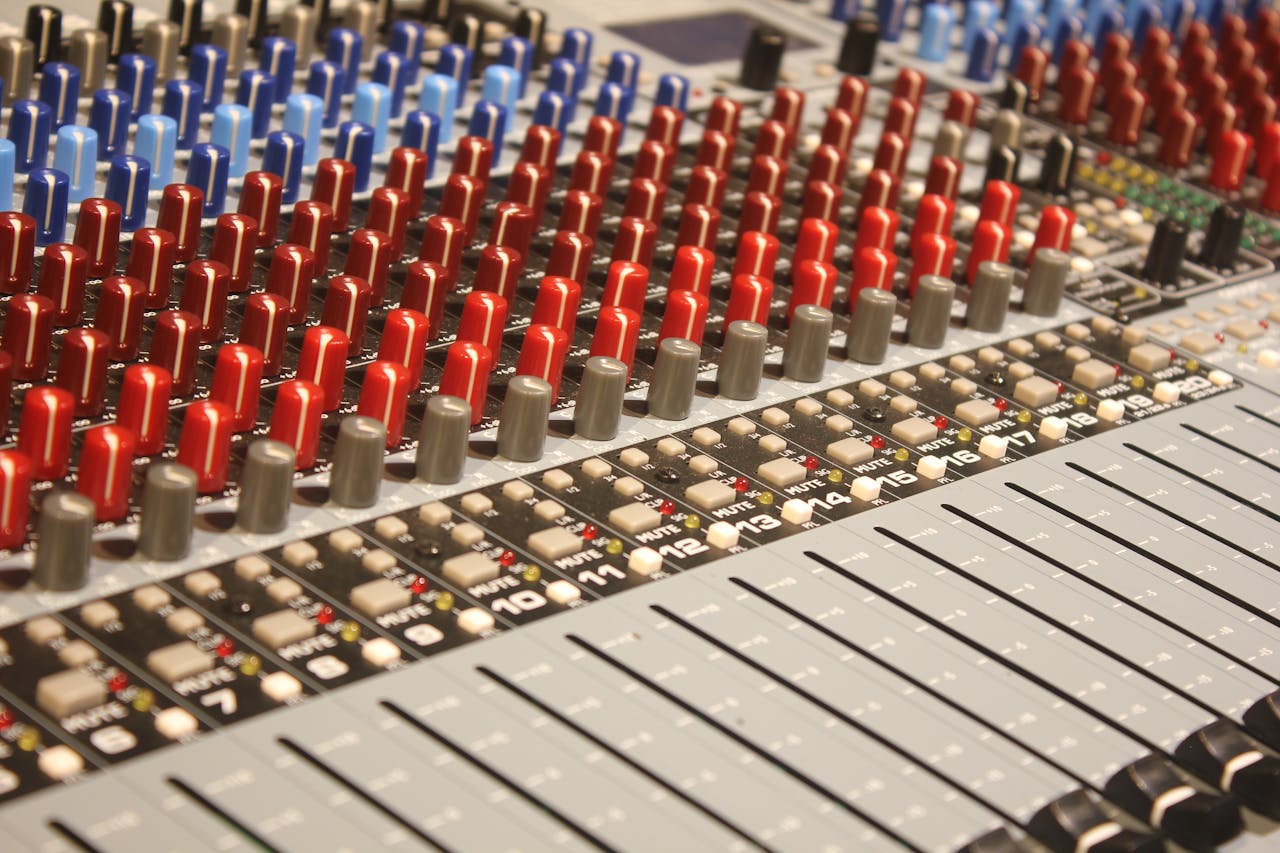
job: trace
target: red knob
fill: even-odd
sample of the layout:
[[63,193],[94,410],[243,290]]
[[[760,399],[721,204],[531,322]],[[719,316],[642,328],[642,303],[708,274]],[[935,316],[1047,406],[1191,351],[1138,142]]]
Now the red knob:
[[822,143],[834,146],[847,156],[857,135],[860,124],[861,115],[837,106],[826,111],[826,116],[821,134]]
[[328,269],[328,263],[330,240],[335,228],[335,221],[333,211],[327,204],[317,201],[302,201],[294,205],[291,224],[286,242],[302,246],[312,252],[314,259],[314,272],[318,274]]
[[1068,124],[1086,124],[1092,112],[1097,82],[1097,78],[1093,71],[1087,68],[1078,68],[1061,75],[1058,84],[1061,97],[1059,112],[1059,117]]
[[1020,197],[1020,189],[1011,182],[994,180],[987,182],[981,202],[979,216],[979,220],[993,220],[1006,229],[1012,230]]
[[199,249],[202,212],[204,200],[202,191],[194,186],[182,184],[170,184],[164,188],[157,214],[157,228],[168,232],[175,237],[175,260],[180,263],[189,262],[195,258]]
[[56,385],[70,392],[74,398],[74,412],[76,417],[93,417],[101,412],[105,402],[105,390],[109,357],[110,341],[105,333],[94,329],[76,328],[68,331],[63,338],[56,379]]
[[594,240],[598,232],[603,213],[603,201],[601,196],[577,189],[570,189],[565,195],[560,217],[557,224],[557,230],[579,233]]
[[380,306],[385,299],[389,270],[394,258],[390,237],[383,232],[362,227],[352,233],[344,269],[344,273],[358,277],[368,282],[371,289],[370,298],[371,305]]
[[745,274],[760,276],[771,279],[774,274],[779,246],[779,240],[771,234],[759,232],[748,232],[741,235],[732,272],[734,277]]
[[474,341],[460,340],[452,344],[448,349],[439,387],[439,394],[458,397],[467,401],[471,407],[472,425],[477,424],[483,419],[489,378],[493,365],[493,356],[487,347]]
[[767,195],[781,195],[788,168],[786,161],[773,156],[765,155],[756,155],[752,160],[748,176],[747,192],[761,192]]
[[11,450],[0,450],[0,549],[15,550],[21,548],[27,538],[27,524],[30,506],[30,484],[32,477],[32,463],[24,454]]
[[430,159],[426,152],[410,147],[397,147],[390,152],[385,182],[385,186],[404,192],[407,196],[408,204],[408,218],[416,218],[422,210],[426,182],[430,164]]
[[534,223],[541,222],[545,208],[545,202],[552,188],[552,170],[531,162],[518,162],[513,167],[507,183],[506,200],[520,203],[531,209]]
[[380,231],[390,237],[393,257],[398,258],[403,254],[408,223],[414,210],[409,195],[401,190],[385,186],[374,189],[370,197],[364,224],[365,228]]
[[250,295],[245,303],[245,311],[238,338],[239,342],[255,347],[262,352],[264,357],[263,370],[265,376],[277,376],[282,368],[286,332],[289,324],[290,305],[285,298],[272,293],[256,293]]
[[773,292],[773,282],[769,279],[758,275],[742,274],[733,277],[724,318],[724,326],[726,330],[734,321],[745,320],[767,326]]
[[621,123],[615,119],[604,116],[593,116],[588,122],[582,145],[583,150],[599,152],[616,161],[623,130]]
[[669,147],[678,146],[684,115],[678,109],[667,106],[655,106],[652,110],[649,123],[646,128],[646,140],[655,141]]
[[232,414],[232,431],[237,432],[251,431],[256,425],[263,374],[263,353],[255,347],[238,343],[223,345],[217,352],[209,398],[226,406]]
[[[1050,63],[1050,55],[1038,46],[1027,44],[1019,57],[1015,75],[1027,88],[1029,100],[1038,102],[1043,92],[1046,73]],[[1071,63],[1068,67],[1082,67],[1083,62],[1087,62],[1088,48],[1082,41],[1069,40],[1064,45],[1063,58]],[[1080,50],[1085,51],[1085,58],[1082,62],[1076,58]]]
[[21,381],[34,381],[43,379],[47,372],[50,354],[55,307],[52,301],[43,295],[20,293],[10,298],[0,346],[14,358],[14,378]]
[[898,213],[891,209],[880,207],[869,207],[863,210],[858,222],[857,233],[853,249],[855,258],[865,249],[872,248],[892,252],[900,220]]
[[941,155],[932,157],[926,179],[925,188],[926,194],[935,194],[954,201],[959,191],[960,183],[963,173],[963,162],[957,158]]
[[949,278],[953,276],[956,241],[947,235],[934,233],[922,234],[913,247],[912,259],[913,263],[908,285],[908,293],[914,297],[920,278],[925,275],[935,275]]
[[690,171],[684,199],[687,204],[700,204],[717,210],[723,205],[728,183],[728,174],[723,170],[709,165],[695,165]]
[[668,292],[683,290],[693,291],[709,297],[711,290],[711,282],[715,265],[715,254],[710,250],[694,246],[681,246],[676,252],[671,273],[668,279]]
[[448,178],[445,185],[439,209],[441,215],[455,219],[462,224],[465,241],[469,243],[475,236],[481,210],[484,204],[486,192],[486,186],[484,182],[468,174],[455,174]]
[[1194,146],[1198,123],[1196,116],[1183,107],[1172,112],[1166,122],[1159,149],[1156,157],[1162,164],[1175,168],[1184,168],[1189,162]]
[[445,298],[449,289],[449,279],[443,268],[437,263],[419,260],[411,263],[407,268],[405,286],[400,299],[400,307],[420,312],[426,321],[426,338],[431,341],[438,336],[444,312]]
[[944,120],[954,121],[968,128],[972,128],[975,124],[977,108],[979,101],[978,94],[969,91],[952,89],[949,93],[947,104],[944,113]]
[[31,216],[14,211],[0,212],[0,293],[21,293],[29,288],[32,275],[35,241],[36,222]]
[[628,376],[634,362],[641,322],[640,315],[629,309],[618,306],[605,306],[599,311],[590,349],[589,356],[606,356],[620,360],[628,366]]
[[901,136],[905,143],[908,150],[914,138],[914,133],[918,112],[918,103],[913,103],[906,98],[894,97],[889,103],[881,134],[893,133]]
[[832,262],[839,235],[839,227],[832,222],[814,219],[806,219],[801,221],[793,254],[793,265],[808,260],[815,260],[828,264]]
[[482,249],[477,264],[476,274],[473,284],[473,291],[486,291],[496,293],[509,303],[514,301],[520,276],[523,270],[523,256],[516,250],[503,246],[488,245]]
[[662,321],[659,332],[658,343],[668,338],[683,338],[701,345],[703,338],[710,300],[704,295],[692,290],[675,290],[668,294]]
[[1243,182],[1253,144],[1252,138],[1243,132],[1236,130],[1227,130],[1220,136],[1213,159],[1208,182],[1219,190],[1232,191],[1239,189]]
[[481,344],[492,354],[500,353],[505,323],[509,307],[508,301],[498,294],[484,291],[472,291],[465,298],[457,332],[457,340],[470,341]]
[[358,414],[371,417],[383,423],[386,428],[386,447],[391,448],[398,445],[403,437],[409,394],[417,386],[410,378],[409,370],[399,362],[380,359],[369,365],[365,371],[357,407]]
[[521,150],[520,162],[532,164],[546,170],[551,170],[555,168],[561,145],[561,136],[558,131],[551,127],[543,125],[535,125],[528,128]]
[[754,155],[765,155],[785,160],[789,156],[791,145],[791,133],[787,125],[779,121],[770,119],[763,122],[757,130],[756,138],[753,150]]
[[534,376],[544,379],[552,386],[553,400],[558,399],[566,355],[569,347],[570,337],[565,331],[552,325],[534,323],[527,328],[515,369],[515,375]]
[[269,248],[274,245],[278,235],[283,194],[283,183],[280,176],[264,171],[253,171],[245,175],[237,209],[238,213],[252,219],[256,226],[256,248]]
[[229,274],[229,287],[232,292],[246,292],[250,287],[257,243],[257,223],[249,217],[241,214],[223,214],[216,221],[209,258],[225,266]]
[[[345,231],[350,221],[352,196],[354,191],[356,168],[350,161],[334,158],[329,158],[318,161],[312,191],[312,200],[323,203],[330,212],[332,230]],[[291,235],[290,242],[296,242]]]
[[668,186],[663,183],[646,178],[634,178],[630,183],[624,206],[624,216],[631,216],[657,223],[661,221]]
[[727,172],[731,165],[736,143],[734,137],[718,131],[709,129],[702,136],[695,159],[697,164],[722,172]]
[[837,147],[826,143],[819,145],[812,153],[808,170],[806,174],[806,182],[818,181],[833,184],[843,183],[845,175],[847,162],[846,154]]
[[14,358],[6,351],[0,348],[0,437],[7,435],[9,431],[14,373]]
[[102,283],[95,319],[94,327],[106,333],[110,341],[110,358],[115,361],[130,361],[136,358],[140,349],[142,333],[142,319],[145,297],[145,286],[140,282],[125,276],[111,276]]
[[136,439],[131,431],[117,424],[107,424],[87,430],[83,437],[75,490],[95,503],[97,521],[118,521],[128,513],[132,474],[132,464]]
[[141,456],[151,456],[163,451],[166,439],[172,379],[168,370],[153,364],[133,364],[126,368],[123,375],[116,417],[116,421],[133,432],[136,437],[135,452]]
[[900,181],[905,171],[909,148],[909,143],[905,137],[895,132],[887,131],[881,135],[874,157],[873,168],[886,171]]
[[1070,251],[1073,230],[1076,219],[1075,214],[1068,208],[1050,204],[1043,209],[1032,247],[1027,260],[1028,265],[1034,260],[1035,254],[1040,248],[1051,248],[1066,252]]
[[487,185],[493,160],[493,145],[488,139],[478,136],[464,136],[459,139],[456,145],[452,169],[453,174],[468,176],[478,181],[481,186]]
[[774,92],[774,101],[769,117],[784,124],[792,134],[798,131],[804,110],[805,95],[802,90],[791,87],[777,87]]
[[64,389],[51,386],[39,386],[31,389],[24,396],[17,439],[17,449],[32,461],[32,475],[38,480],[55,480],[65,476],[69,466],[72,422],[75,402],[73,395]]
[[349,340],[341,330],[326,326],[313,326],[304,333],[296,377],[313,382],[324,391],[324,411],[334,411],[341,404],[347,354],[349,350]]
[[651,139],[642,142],[636,154],[632,174],[633,178],[642,178],[651,180],[657,183],[668,184],[676,163],[676,150],[671,145]]
[[966,276],[969,282],[975,281],[980,264],[989,260],[1007,262],[1011,240],[1011,232],[997,221],[991,220],[980,220],[975,229],[972,241],[972,246],[966,268]]
[[683,205],[675,244],[682,247],[687,246],[714,249],[717,243],[721,218],[720,211],[705,205],[692,203]]
[[856,252],[853,267],[853,277],[850,292],[850,311],[856,303],[857,295],[864,288],[871,287],[886,290],[892,290],[897,266],[897,255],[877,248],[866,248]]
[[555,233],[546,269],[546,275],[564,276],[580,283],[585,281],[589,274],[593,258],[594,240],[581,233],[561,230]]
[[576,280],[563,276],[549,275],[540,280],[531,317],[531,324],[548,325],[559,329],[569,338],[573,336],[581,293],[581,287]]
[[576,157],[571,172],[569,184],[570,189],[576,190],[603,197],[608,191],[615,165],[613,159],[603,153],[584,149]]
[[1146,96],[1134,86],[1126,86],[1117,93],[1111,101],[1111,121],[1108,131],[1108,139],[1116,145],[1131,146],[1137,144],[1144,121],[1146,106]]
[[221,340],[225,327],[231,276],[227,267],[217,261],[201,260],[188,266],[179,303],[180,309],[197,317],[199,321],[199,339],[201,343],[211,343]]
[[157,315],[148,359],[150,363],[163,368],[171,375],[171,390],[173,395],[184,398],[194,391],[198,344],[201,327],[199,318],[190,312],[179,310],[169,310]]
[[321,319],[321,325],[341,330],[348,340],[348,357],[358,356],[363,349],[371,295],[370,284],[358,277],[344,274],[332,277],[329,281],[324,300]]
[[[171,290],[174,266],[176,259],[176,241],[173,235],[166,231],[150,228],[141,228],[134,233],[126,270],[127,275],[143,283],[145,294],[144,303],[147,309],[158,310],[166,307]],[[46,248],[46,264],[48,256]]]
[[429,322],[426,316],[418,310],[402,307],[390,310],[385,319],[383,332],[379,342],[378,359],[399,364],[406,369],[406,378],[411,389],[415,389],[420,385],[429,334]]
[[818,305],[830,310],[833,303],[838,274],[833,264],[815,259],[805,259],[795,265],[792,275],[792,293],[788,308],[787,316],[789,321],[796,308],[803,305]]
[[306,321],[312,290],[312,282],[316,275],[317,266],[315,254],[304,245],[286,243],[274,248],[266,282],[266,292],[275,294],[283,298],[288,305],[288,322],[291,326]]
[[49,299],[54,305],[53,323],[59,327],[76,326],[82,321],[86,282],[88,273],[89,259],[87,250],[73,244],[54,244],[47,247],[41,263],[38,292]]
[[449,289],[453,289],[456,285],[461,264],[462,251],[467,242],[462,222],[454,218],[438,215],[432,215],[426,219],[424,235],[419,254],[419,260],[431,262],[439,265],[447,275]]
[[1258,136],[1257,153],[1255,160],[1255,174],[1265,179],[1270,176],[1273,166],[1280,161],[1280,121],[1270,121],[1265,124]]
[[894,97],[902,98],[919,108],[927,83],[925,76],[919,71],[909,68],[901,68],[899,72],[892,91]]
[[119,204],[104,198],[90,198],[81,201],[73,242],[87,251],[89,256],[89,273],[91,278],[103,278],[113,273],[118,251],[121,216],[121,208]]
[[197,492],[208,494],[222,491],[226,485],[235,417],[232,409],[224,403],[211,400],[201,400],[191,404],[185,411],[176,453],[176,461],[192,469],[197,474]]
[[739,222],[739,234],[755,231],[772,234],[776,232],[782,206],[780,198],[757,192],[750,192],[745,196]]
[[835,103],[836,108],[846,111],[859,119],[863,116],[866,104],[866,100],[870,87],[866,80],[853,76],[844,76],[840,82],[837,92]]
[[325,395],[323,390],[313,382],[301,379],[287,381],[280,385],[273,408],[267,437],[287,444],[295,450],[295,469],[300,470],[314,466],[318,452],[322,414],[325,409]]
[[648,266],[651,262],[656,243],[658,228],[653,222],[635,217],[623,217],[619,223],[611,260],[616,261],[628,261]]
[[913,247],[922,235],[931,233],[949,236],[952,228],[955,208],[954,202],[946,196],[934,194],[926,194],[921,199],[917,207],[916,220],[913,226],[911,237]]
[[862,212],[871,207],[881,207],[891,209],[896,205],[899,187],[898,178],[892,173],[884,169],[874,168],[867,174],[858,207],[858,218],[861,218]]
[[841,186],[823,181],[808,181],[805,186],[801,215],[801,219],[817,219],[827,221],[836,221],[840,214],[840,207],[843,197],[843,190]]
[[741,104],[725,96],[718,96],[713,99],[708,111],[706,126],[713,131],[725,134],[731,137],[737,137],[742,110]]
[[614,261],[609,267],[602,299],[602,305],[617,305],[628,309],[643,317],[645,299],[649,283],[649,271],[644,265],[624,261]]

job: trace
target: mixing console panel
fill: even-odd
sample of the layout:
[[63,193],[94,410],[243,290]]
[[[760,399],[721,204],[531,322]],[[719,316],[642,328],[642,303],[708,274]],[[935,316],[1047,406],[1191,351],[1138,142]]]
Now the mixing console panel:
[[1264,0],[858,2],[550,3],[354,0],[132,3],[74,1],[0,13],[0,775],[0,847],[6,850],[608,849],[1114,851],[1273,849],[1280,819],[1280,274],[1280,14]]

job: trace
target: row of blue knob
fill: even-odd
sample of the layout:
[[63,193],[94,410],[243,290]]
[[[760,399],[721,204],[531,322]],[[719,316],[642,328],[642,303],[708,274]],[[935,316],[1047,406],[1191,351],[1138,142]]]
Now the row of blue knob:
[[[264,68],[243,71],[236,104],[214,104],[210,142],[195,141],[205,101],[201,85],[193,79],[171,81],[166,87],[159,116],[136,108],[132,94],[151,91],[141,84],[154,76],[154,64],[145,55],[122,56],[117,75],[119,89],[101,90],[92,97],[89,126],[74,125],[78,70],[63,63],[49,63],[43,70],[40,100],[17,101],[12,108],[8,140],[0,140],[0,210],[12,209],[14,172],[29,174],[22,209],[36,220],[38,246],[64,239],[68,205],[95,195],[96,161],[109,160],[105,196],[121,205],[123,230],[135,230],[145,224],[149,190],[172,182],[177,149],[190,149],[186,181],[204,191],[204,217],[222,214],[229,180],[246,174],[251,140],[266,137],[261,168],[282,177],[284,203],[296,201],[304,168],[317,162],[322,128],[336,125],[345,74],[341,64],[328,61],[313,63],[306,93],[285,94],[284,130],[269,131],[270,111],[280,91],[276,75],[264,67],[281,60],[281,47],[293,48],[285,39],[266,39],[261,54]],[[463,105],[472,56],[464,46],[444,45],[435,73],[423,80],[418,109],[405,115],[400,144],[427,152],[430,178],[439,144],[451,140],[455,110]],[[355,85],[352,120],[338,124],[333,155],[354,163],[356,192],[368,190],[374,155],[386,150],[390,119],[400,115],[401,103],[385,81]],[[565,33],[561,56],[550,63],[547,86],[534,109],[533,122],[567,130],[588,74],[592,36],[582,29]],[[467,133],[492,141],[497,166],[509,116],[526,89],[527,75],[510,64],[485,69],[480,101],[473,106]],[[639,57],[617,51],[596,96],[594,112],[626,123],[639,79]],[[213,46],[197,46],[192,52],[191,77],[220,80],[225,70],[225,53]],[[660,77],[654,103],[685,111],[690,87],[687,78],[670,74]],[[526,40],[511,38],[503,42],[503,58],[532,66]],[[419,25],[399,21],[391,35],[390,46],[405,45],[416,57],[422,49],[407,38]],[[417,66],[406,57],[389,51],[379,57],[377,68]],[[336,41],[359,55],[360,44],[350,42],[350,30],[331,33],[330,54]],[[50,130],[57,128],[53,168],[45,168]],[[133,155],[124,154],[131,118],[136,122]],[[285,67],[271,65],[292,77],[288,56]]]

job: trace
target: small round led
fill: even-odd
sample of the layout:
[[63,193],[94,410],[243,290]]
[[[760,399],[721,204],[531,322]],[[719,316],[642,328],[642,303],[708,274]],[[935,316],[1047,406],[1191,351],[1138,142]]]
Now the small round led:
[[420,575],[416,575],[412,580],[410,586],[410,592],[416,595],[420,595],[428,589],[429,585],[428,579]]
[[1009,404],[1007,400],[1002,398],[995,400],[993,404],[998,411],[1002,412],[1006,410]]
[[972,440],[973,436],[973,433],[971,429],[967,427],[962,427],[957,434],[957,439],[961,442],[966,443]]
[[218,643],[215,652],[219,658],[226,658],[235,652],[235,643],[229,638],[224,638]]
[[250,654],[245,657],[239,668],[240,671],[243,675],[251,677],[255,676],[261,671],[261,659],[256,655]]
[[739,493],[743,493],[749,490],[750,484],[747,478],[743,477],[739,477],[735,479],[733,486],[734,490]]
[[129,686],[130,681],[127,673],[119,670],[109,678],[108,687],[109,691],[113,693],[117,693],[123,690]]
[[448,611],[452,609],[454,605],[454,597],[452,593],[447,591],[442,591],[437,598],[435,602],[435,607],[441,611]]
[[504,566],[508,567],[512,566],[516,562],[517,556],[514,551],[506,550],[499,556],[499,563]]
[[1187,360],[1185,364],[1185,368],[1188,373],[1194,373],[1200,371],[1200,364],[1197,359],[1192,358]]
[[589,541],[595,539],[598,534],[598,529],[596,525],[592,524],[586,524],[581,533],[582,538]]
[[671,515],[675,510],[675,503],[671,500],[664,500],[660,505],[658,509],[659,513],[663,515]]
[[949,424],[949,420],[944,416],[940,415],[934,419],[933,424],[939,430],[945,430]]
[[335,619],[335,610],[329,605],[325,605],[320,608],[315,617],[317,623],[321,625],[328,625]]
[[813,456],[808,456],[803,459],[802,464],[807,470],[812,472],[818,468],[820,464],[819,460]]
[[877,435],[871,438],[869,443],[874,450],[879,450],[884,448],[886,443],[884,437]]
[[131,704],[134,710],[140,713],[148,713],[154,705],[155,699],[154,693],[148,689],[141,689],[136,694],[133,699]]
[[614,555],[621,554],[625,547],[623,542],[619,539],[610,539],[605,548],[607,554]]
[[833,470],[828,472],[827,477],[828,481],[834,484],[838,484],[842,482],[844,478],[843,472],[838,470]]
[[899,462],[907,462],[910,456],[909,451],[904,448],[900,448],[895,451],[894,456],[895,460]]
[[767,506],[772,505],[774,501],[774,495],[769,492],[762,492],[757,498],[757,502],[762,505]]
[[39,748],[41,741],[40,731],[32,727],[27,727],[22,731],[17,740],[17,745],[20,750],[26,752],[32,752]]
[[359,639],[361,632],[359,624],[353,621],[349,621],[344,624],[340,630],[340,636],[343,641],[351,643]]
[[1074,395],[1072,403],[1077,406],[1084,406],[1088,404],[1088,400],[1087,395],[1082,392],[1079,392]]
[[699,516],[695,515],[689,515],[684,520],[684,527],[691,530],[696,530],[701,528],[701,520]]
[[14,724],[15,719],[11,710],[7,708],[0,708],[0,732],[8,730]]
[[1023,409],[1018,412],[1016,418],[1017,422],[1021,424],[1029,424],[1032,420],[1032,414],[1029,410]]
[[526,567],[522,573],[522,577],[525,582],[532,583],[536,583],[542,578],[542,572],[539,566],[531,565]]

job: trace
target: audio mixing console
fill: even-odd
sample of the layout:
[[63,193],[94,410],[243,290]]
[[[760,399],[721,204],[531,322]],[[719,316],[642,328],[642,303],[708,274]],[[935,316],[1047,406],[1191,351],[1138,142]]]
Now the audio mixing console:
[[0,11],[0,850],[964,850],[972,853],[1275,849],[1280,815],[1280,16],[1266,0],[1033,0],[642,3],[268,0],[75,1]]

